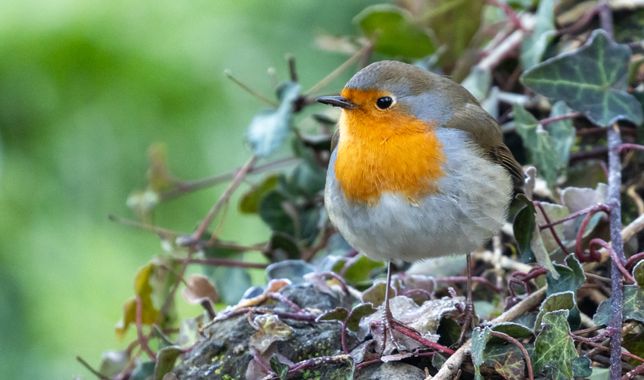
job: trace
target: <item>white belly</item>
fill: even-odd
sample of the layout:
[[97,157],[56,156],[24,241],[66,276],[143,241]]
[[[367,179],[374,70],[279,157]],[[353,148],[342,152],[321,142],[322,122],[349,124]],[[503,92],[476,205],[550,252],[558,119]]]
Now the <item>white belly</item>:
[[386,260],[396,258],[411,262],[424,258],[467,253],[478,247],[500,229],[505,220],[512,189],[510,175],[500,166],[480,157],[471,143],[464,143],[466,134],[461,130],[439,128],[435,131],[442,143],[446,159],[443,169],[445,176],[438,181],[438,192],[425,198],[419,204],[413,205],[403,196],[393,193],[384,193],[376,204],[370,205],[348,201],[342,194],[334,174],[335,151],[329,165],[325,195],[325,204],[331,220],[349,244],[361,252],[375,259]]

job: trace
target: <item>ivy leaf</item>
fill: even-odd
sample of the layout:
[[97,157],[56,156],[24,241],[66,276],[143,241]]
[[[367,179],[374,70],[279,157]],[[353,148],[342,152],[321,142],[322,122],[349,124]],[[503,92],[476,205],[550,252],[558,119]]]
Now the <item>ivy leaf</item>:
[[535,331],[538,331],[542,329],[542,320],[544,316],[550,312],[555,311],[562,310],[566,310],[567,316],[571,309],[576,308],[576,303],[573,291],[566,291],[564,292],[556,293],[549,296],[542,302],[540,309],[535,322]]
[[635,320],[641,323],[644,323],[644,289],[636,285],[624,285],[624,308],[623,310],[624,320]]
[[541,0],[536,13],[536,21],[533,32],[522,42],[520,60],[524,69],[529,69],[540,62],[548,45],[556,33],[554,22],[554,12],[555,0]]
[[523,339],[527,338],[532,337],[533,333],[531,329],[521,324],[513,322],[501,322],[491,327],[493,331],[501,332],[518,339]]
[[[567,168],[571,150],[575,140],[576,133],[571,119],[564,119],[559,121],[553,122],[548,125],[547,130],[551,139],[553,148],[556,153],[557,163],[557,168],[560,174],[565,173],[565,169]],[[573,111],[563,102],[559,101],[552,106],[550,117],[556,117],[569,114]]]
[[530,258],[534,257],[539,264],[548,270],[554,278],[558,278],[559,274],[556,271],[552,263],[549,255],[544,245],[539,228],[535,220],[535,211],[534,206],[531,201],[522,195],[518,195],[515,199],[517,203],[522,203],[523,207],[518,212],[513,223],[513,229],[518,248],[523,258]]
[[[636,285],[624,285],[623,312],[623,320],[635,320],[644,323],[644,289]],[[612,310],[611,306],[612,298],[609,298],[600,304],[593,318],[593,322],[598,325],[608,325],[612,316]]]
[[158,351],[156,364],[154,369],[154,373],[153,380],[163,380],[165,374],[171,371],[174,367],[176,360],[183,352],[181,348],[177,346],[166,346]]
[[329,310],[323,313],[315,319],[317,321],[337,321],[344,322],[349,315],[349,310],[343,307],[336,307],[335,309]]
[[381,261],[374,260],[362,254],[354,259],[349,261],[343,270],[343,278],[350,284],[356,285],[363,284],[369,281],[371,274],[374,270],[382,268],[386,265]]
[[429,10],[423,18],[427,17],[429,25],[435,33],[437,39],[441,45],[445,47],[445,51],[441,55],[440,60],[442,67],[450,67],[456,63],[463,55],[480,26],[483,12],[482,9],[485,2],[481,0],[435,0],[427,2]]
[[259,206],[262,198],[270,191],[274,189],[278,186],[280,175],[270,175],[262,180],[260,183],[254,186],[247,192],[243,195],[239,203],[239,210],[243,213],[257,213],[259,210]]
[[574,346],[574,342],[570,336],[570,327],[567,320],[568,316],[568,310],[555,310],[557,311],[548,312],[543,315],[541,331],[535,341],[535,348],[533,362],[535,371],[544,373],[548,379],[569,379],[573,378],[573,373],[572,362],[578,356]]
[[472,338],[471,354],[472,362],[474,366],[476,380],[481,380],[482,378],[480,371],[480,366],[484,363],[485,359],[485,350],[487,343],[490,338],[491,331],[489,327],[479,328],[481,327],[476,327],[472,333],[471,340]]
[[346,321],[348,329],[354,332],[358,332],[360,322],[363,317],[371,315],[377,311],[371,303],[362,303],[355,306],[351,311]]
[[547,182],[551,186],[555,184],[559,170],[568,162],[563,163],[558,154],[553,139],[547,130],[541,125],[537,119],[522,106],[518,104],[513,104],[513,111],[516,130],[523,142],[524,147],[527,149],[530,160],[536,167],[541,175]]
[[435,51],[435,45],[429,35],[424,29],[413,22],[411,14],[407,11],[396,6],[385,4],[380,4],[367,7],[354,18],[354,22],[358,25],[363,34],[370,39],[374,41],[374,51],[391,56],[406,58],[421,58],[431,54]]
[[136,366],[130,375],[129,379],[134,380],[147,380],[151,379],[154,373],[155,365],[156,365],[154,361],[148,361],[144,362],[138,362]]
[[268,156],[282,145],[286,139],[290,130],[290,125],[293,108],[293,102],[298,98],[300,91],[300,85],[295,82],[286,82],[283,86],[280,92],[281,96],[279,106],[275,109],[270,109],[262,111],[253,118],[248,128],[246,138],[256,156],[263,157]]
[[638,125],[642,123],[642,109],[636,98],[626,92],[628,71],[628,64],[631,54],[629,46],[617,44],[602,30],[595,30],[586,44],[578,50],[554,57],[526,71],[522,76],[521,80],[528,87],[539,93],[556,100],[563,100],[574,109],[583,113],[594,123],[601,126],[608,126],[619,120],[629,120]]
[[266,274],[269,279],[287,279],[296,284],[304,282],[303,276],[309,273],[315,272],[315,267],[312,265],[302,260],[286,260],[270,264],[266,269]]
[[[134,288],[136,297],[140,300],[141,314],[141,323],[151,325],[157,321],[160,311],[154,304],[153,299],[153,289],[151,282],[156,266],[154,263],[151,262],[139,269],[135,278]],[[117,325],[116,330],[117,336],[122,337],[132,323],[136,323],[136,314],[137,304],[136,299],[129,299],[124,306],[124,313],[122,321]]]
[[288,364],[286,364],[280,361],[277,354],[274,354],[270,359],[269,363],[271,368],[275,374],[277,374],[280,380],[285,380],[287,377],[287,375],[289,368]]
[[575,378],[586,378],[592,375],[591,361],[587,356],[583,356],[573,359],[572,363],[572,367],[573,373]]
[[632,274],[636,282],[639,287],[644,288],[644,260],[643,260],[641,261],[640,261],[634,266],[632,270]]
[[565,261],[567,265],[554,264],[555,269],[559,274],[559,278],[555,279],[550,273],[547,276],[547,294],[550,295],[557,293],[568,291],[576,292],[586,281],[586,277],[581,265],[575,256],[572,254],[567,257]]
[[522,380],[526,379],[525,364],[522,354],[516,346],[508,344],[491,344],[486,347],[485,356],[485,366],[492,367],[504,380]]

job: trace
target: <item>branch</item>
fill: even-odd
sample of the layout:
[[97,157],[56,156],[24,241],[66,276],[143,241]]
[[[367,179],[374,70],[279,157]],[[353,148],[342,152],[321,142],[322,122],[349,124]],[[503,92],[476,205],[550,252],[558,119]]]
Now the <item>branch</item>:
[[[245,163],[235,175],[232,181],[216,203],[212,207],[192,236],[192,241],[199,241],[214,218],[224,205],[226,205],[234,191],[238,188],[244,178],[254,165],[258,158],[256,155],[252,155],[249,160]],[[214,233],[211,238],[215,236]]]
[[[493,320],[489,322],[490,324],[511,321],[524,314],[540,304],[546,293],[546,288],[543,287],[526,298]],[[471,339],[469,339],[443,364],[438,373],[431,379],[436,380],[451,380],[455,378],[456,374],[460,369],[462,363],[466,355],[471,351]]]

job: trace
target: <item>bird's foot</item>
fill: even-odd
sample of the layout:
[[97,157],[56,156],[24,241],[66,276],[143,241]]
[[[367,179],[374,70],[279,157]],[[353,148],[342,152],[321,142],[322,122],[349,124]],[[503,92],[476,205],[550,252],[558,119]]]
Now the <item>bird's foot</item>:
[[387,346],[387,339],[390,338],[391,342],[397,351],[400,352],[404,351],[401,344],[398,341],[394,333],[395,331],[394,324],[399,322],[395,321],[389,307],[385,307],[383,311],[383,316],[381,321],[383,329],[383,336],[382,355],[385,351]]

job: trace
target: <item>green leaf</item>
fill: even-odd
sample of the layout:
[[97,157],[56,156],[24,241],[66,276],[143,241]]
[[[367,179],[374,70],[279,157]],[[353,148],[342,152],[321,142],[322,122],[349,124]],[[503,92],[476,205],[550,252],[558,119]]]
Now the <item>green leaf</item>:
[[269,247],[270,261],[275,262],[291,259],[299,259],[301,256],[301,251],[299,246],[295,240],[290,236],[281,232],[274,232],[271,236],[269,243]]
[[429,25],[434,32],[438,41],[445,49],[441,55],[440,60],[442,67],[450,67],[458,61],[469,46],[472,39],[480,27],[482,15],[482,9],[485,1],[479,0],[434,0],[429,2],[428,6],[429,10],[428,14],[423,16],[423,19],[427,18]]
[[134,380],[151,380],[153,377],[155,366],[155,362],[151,361],[145,362],[138,362],[131,375],[130,375],[129,379]]
[[294,206],[289,200],[285,194],[277,190],[272,190],[267,193],[260,202],[259,209],[259,213],[262,220],[274,231],[282,232],[291,236],[296,236],[296,224],[295,220],[297,217],[297,211]]
[[347,328],[353,332],[357,332],[359,328],[359,323],[363,317],[371,315],[377,311],[371,303],[362,303],[355,306],[351,311],[348,317],[347,322]]
[[536,372],[544,373],[548,379],[569,379],[573,378],[572,362],[578,356],[574,346],[574,342],[570,336],[570,327],[567,320],[568,316],[568,310],[555,310],[557,311],[548,312],[543,315],[542,328],[535,341],[535,348],[533,360],[533,365]]
[[354,22],[357,24],[364,35],[375,42],[374,49],[377,52],[395,57],[408,58],[421,58],[433,53],[435,50],[435,45],[427,32],[421,27],[415,24],[412,20],[412,15],[408,12],[396,6],[385,4],[380,4],[367,7],[354,18]]
[[347,319],[349,315],[349,311],[345,308],[341,307],[337,307],[333,309],[325,312],[316,318],[316,321],[338,321],[343,322]]
[[[547,130],[551,139],[553,149],[556,153],[557,163],[557,168],[560,174],[564,174],[569,162],[570,152],[574,143],[576,135],[576,131],[574,127],[571,119],[565,119],[548,124]],[[573,111],[563,102],[559,101],[552,106],[550,117],[557,117],[569,114]]]
[[528,338],[533,336],[533,333],[531,329],[521,324],[516,323],[512,322],[503,322],[495,325],[491,327],[493,331],[501,332],[518,339],[523,339]]
[[586,378],[592,375],[591,361],[587,356],[583,356],[573,359],[572,364],[572,370],[575,378],[576,377]]
[[568,316],[569,311],[576,307],[576,303],[573,291],[565,291],[559,293],[553,294],[547,297],[542,303],[538,314],[535,323],[534,331],[540,331],[542,328],[542,320],[545,315],[550,312],[560,310],[566,310]]
[[535,258],[540,265],[549,270],[553,277],[557,278],[558,274],[555,270],[548,254],[546,250],[537,224],[535,220],[535,208],[531,201],[521,194],[515,197],[515,203],[524,205],[518,212],[513,223],[513,229],[518,248],[522,258]]
[[634,266],[632,270],[632,274],[637,283],[639,287],[644,288],[644,260],[643,260],[641,261],[640,261]]
[[239,210],[243,213],[257,213],[259,210],[259,206],[262,198],[270,191],[275,189],[279,183],[280,175],[270,175],[265,178],[258,184],[253,187],[243,195],[239,203]]
[[636,285],[624,285],[624,306],[623,312],[624,320],[635,320],[641,323],[644,323],[644,289]]
[[362,301],[366,303],[370,303],[377,306],[381,305],[384,301],[386,286],[385,282],[378,281],[376,282],[362,293],[362,298],[361,296]]
[[558,155],[553,139],[547,130],[543,128],[537,119],[522,106],[514,103],[513,107],[514,119],[517,132],[522,139],[523,144],[527,151],[531,162],[539,170],[539,174],[545,179],[550,186],[554,186],[559,171],[563,165]]
[[628,46],[614,43],[603,30],[595,30],[586,44],[580,49],[554,57],[526,71],[522,76],[521,80],[528,87],[539,93],[556,100],[563,100],[574,109],[583,113],[594,123],[601,126],[608,126],[619,120],[629,120],[638,125],[642,123],[642,109],[636,98],[626,92],[627,85],[628,65],[631,54]]
[[[644,323],[644,289],[636,285],[625,285],[623,291],[624,291],[623,308],[623,320],[635,320]],[[611,306],[612,298],[609,298],[600,304],[593,318],[593,322],[598,325],[609,325],[612,315],[612,310]]]
[[315,271],[315,267],[312,265],[302,260],[286,260],[271,264],[266,269],[266,273],[269,280],[276,279],[287,279],[295,284],[304,282],[303,276],[307,274]]
[[174,367],[176,360],[183,352],[181,348],[177,346],[167,346],[158,351],[156,365],[154,369],[154,380],[162,380],[165,374],[171,371]]
[[604,368],[592,367],[592,372],[588,379],[589,380],[609,380],[610,378],[610,369],[608,368]]
[[306,161],[302,161],[294,168],[289,180],[289,188],[295,189],[298,193],[308,197],[314,196],[324,189],[326,178],[326,171],[318,165],[313,165]]
[[493,368],[504,380],[525,380],[526,378],[525,364],[522,353],[520,351],[516,346],[509,344],[490,344],[486,347],[485,354],[485,366]]
[[547,294],[550,295],[557,293],[568,291],[576,292],[586,281],[586,277],[580,263],[575,256],[572,254],[566,258],[566,266],[558,264],[554,264],[555,269],[559,274],[559,278],[555,279],[549,272],[547,276]]
[[532,33],[522,42],[520,59],[524,70],[532,67],[540,62],[548,45],[556,33],[554,22],[554,12],[555,0],[541,0],[537,9],[535,26]]
[[482,378],[480,371],[480,366],[484,363],[485,359],[484,353],[487,343],[490,338],[491,331],[489,327],[479,328],[481,327],[476,327],[472,333],[471,339],[472,341],[471,356],[474,367],[476,380],[481,380]]
[[290,125],[293,107],[293,103],[298,97],[300,93],[300,84],[293,82],[287,82],[282,89],[281,93],[280,105],[275,109],[271,109],[260,112],[253,119],[248,128],[246,138],[252,149],[255,154],[260,157],[265,157],[269,155],[283,144],[286,139],[291,128]]
[[381,261],[374,260],[362,254],[347,262],[347,264],[343,270],[343,278],[350,284],[355,285],[364,284],[370,280],[371,274],[374,270],[382,268],[386,265]]

